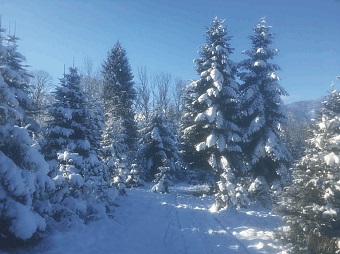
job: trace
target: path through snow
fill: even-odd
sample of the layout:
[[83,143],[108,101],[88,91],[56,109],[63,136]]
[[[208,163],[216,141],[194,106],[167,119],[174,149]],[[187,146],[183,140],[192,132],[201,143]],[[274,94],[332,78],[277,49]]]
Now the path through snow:
[[119,205],[112,221],[98,221],[86,226],[82,230],[53,234],[33,249],[22,253],[71,254],[77,253],[88,254],[120,253],[125,254],[154,254],[196,254],[211,253],[215,254],[250,253],[278,253],[283,250],[279,243],[274,240],[273,230],[280,225],[280,219],[266,211],[253,211],[245,210],[230,212],[211,213],[208,209],[214,201],[211,197],[196,197],[186,193],[187,187],[175,187],[171,189],[171,194],[160,194],[141,189],[128,190],[128,195],[117,200]]

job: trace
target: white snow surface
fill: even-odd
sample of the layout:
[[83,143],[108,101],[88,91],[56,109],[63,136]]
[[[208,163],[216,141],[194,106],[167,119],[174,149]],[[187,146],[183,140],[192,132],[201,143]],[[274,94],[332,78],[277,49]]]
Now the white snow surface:
[[208,106],[210,106],[212,102],[209,98],[208,96],[209,95],[205,93],[203,94],[197,99],[199,103],[205,102]]
[[226,211],[215,213],[210,212],[209,209],[215,202],[214,197],[191,195],[201,190],[197,186],[178,185],[170,187],[170,194],[152,193],[149,187],[145,189],[134,189],[128,190],[127,195],[118,199],[118,205],[112,220],[102,219],[89,224],[78,230],[66,232],[57,232],[46,238],[35,247],[28,250],[21,250],[15,253],[72,254],[76,253],[89,254],[95,253],[100,254],[104,253],[145,254],[153,253],[174,254],[229,253],[227,254],[238,253],[250,254],[259,253],[285,253],[280,243],[275,239],[274,234],[275,229],[281,226],[280,218],[263,209]]
[[337,155],[333,152],[330,153],[324,156],[325,163],[330,166],[332,166],[339,165],[340,163],[340,159],[338,155]]
[[196,145],[196,149],[197,151],[201,151],[205,150],[207,146],[205,142],[202,142]]

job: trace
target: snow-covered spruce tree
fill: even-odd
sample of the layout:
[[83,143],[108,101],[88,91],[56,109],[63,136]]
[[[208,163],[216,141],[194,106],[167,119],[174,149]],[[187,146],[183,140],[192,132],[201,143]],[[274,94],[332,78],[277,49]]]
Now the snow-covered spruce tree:
[[[103,204],[108,204],[105,199],[108,197],[104,193],[108,191],[107,189],[110,182],[110,175],[107,168],[101,158],[103,157],[103,151],[101,145],[103,135],[103,131],[105,127],[105,122],[104,107],[102,97],[102,82],[98,75],[97,76],[92,74],[91,69],[89,69],[81,78],[80,82],[81,88],[86,98],[86,111],[85,132],[91,148],[90,158],[92,171],[96,172],[96,184],[92,182],[93,188],[93,195],[90,196],[95,198],[95,199]],[[90,66],[86,68],[91,68],[91,62],[87,62]]]
[[238,160],[241,154],[240,141],[240,130],[236,122],[239,113],[238,104],[238,85],[235,80],[236,66],[229,58],[233,50],[230,46],[230,37],[223,21],[215,18],[212,22],[210,27],[206,29],[206,42],[201,48],[200,54],[201,58],[195,60],[197,65],[196,69],[201,78],[192,82],[187,89],[192,93],[186,96],[190,98],[186,105],[184,119],[186,119],[186,123],[193,124],[185,127],[183,131],[185,138],[182,139],[187,146],[195,147],[198,155],[208,161],[209,165],[208,170],[213,170],[215,175],[215,182],[217,186],[216,203],[214,207],[218,210],[222,208],[226,208],[229,204],[237,204],[243,201],[237,200],[243,196],[236,193],[243,190],[237,186],[237,177],[242,174],[242,167],[238,165]]
[[88,141],[89,141],[90,147],[89,155],[87,159],[88,168],[91,173],[86,182],[88,193],[88,207],[89,216],[90,216],[94,219],[105,216],[105,209],[109,216],[113,208],[117,193],[116,189],[110,186],[110,173],[103,160],[102,161],[103,153],[101,145],[103,136],[102,136],[105,125],[104,120],[104,112],[102,102],[92,100],[87,94],[87,103],[86,114],[87,118],[85,124],[85,134]]
[[50,164],[51,176],[55,181],[57,189],[52,198],[55,212],[52,218],[58,223],[60,228],[80,225],[89,216],[93,216],[93,214],[88,214],[93,207],[91,202],[91,198],[104,200],[103,196],[105,192],[102,188],[108,185],[108,175],[105,171],[94,150],[92,150],[89,137],[88,120],[88,116],[92,114],[86,107],[86,101],[85,96],[81,89],[79,76],[76,68],[69,68],[69,74],[66,74],[55,91],[55,101],[52,106],[48,109],[50,119],[47,124],[44,134],[44,138],[41,142],[42,151]]
[[279,190],[287,183],[290,178],[288,167],[291,161],[290,154],[281,138],[282,130],[282,124],[286,121],[286,117],[281,96],[287,96],[286,91],[278,84],[279,78],[276,73],[281,68],[277,65],[270,62],[277,53],[277,49],[270,48],[273,42],[274,36],[271,32],[271,27],[266,25],[264,18],[261,18],[254,29],[254,35],[250,36],[252,48],[243,52],[250,58],[240,62],[240,78],[243,82],[241,90],[242,92],[242,126],[244,130],[244,139],[242,143],[242,150],[249,164],[250,169],[249,174],[250,179],[249,184],[249,192],[253,199],[259,202],[267,203],[270,199],[269,193],[275,193]]
[[[28,95],[29,76],[24,65],[22,64],[25,59],[17,50],[16,40],[15,36],[4,37],[4,31],[0,26],[0,180],[0,247],[17,246],[21,240],[26,240],[36,236],[46,228],[46,219],[50,213],[50,204],[48,200],[48,195],[53,191],[54,187],[53,181],[48,176],[48,165],[38,150],[28,131],[28,125],[35,122],[28,117],[27,113],[31,107],[31,101]],[[7,42],[6,46],[3,42]]]
[[[30,93],[29,84],[29,79],[32,76],[25,70],[29,66],[23,63],[27,60],[17,49],[18,46],[17,43],[18,38],[14,35],[8,35],[6,38],[7,45],[6,46],[6,51],[4,51],[4,56],[3,61],[7,62],[3,67],[3,77],[6,83],[8,83],[11,87],[12,92],[14,93],[19,104],[25,111],[25,114],[23,115],[23,119],[20,119],[21,125],[29,125],[29,130],[34,131],[34,132],[38,131],[39,125],[33,118],[34,112],[36,109],[31,100],[26,98],[26,94]],[[17,75],[24,75],[25,79],[17,77]],[[23,89],[26,93],[21,94]]]
[[[198,95],[196,92],[196,86],[192,86],[193,82],[191,85],[187,85],[184,90],[184,96],[183,94],[184,103],[183,114],[181,118],[180,127],[180,152],[182,160],[182,167],[184,168],[187,179],[190,183],[205,183],[207,182],[213,185],[213,171],[206,170],[210,168],[207,158],[203,156],[204,152],[203,150],[197,152],[195,145],[200,142],[200,139],[202,135],[198,133],[198,129],[195,123],[195,118],[199,112],[197,106],[197,101]],[[195,101],[196,105],[193,107]]]
[[64,78],[60,79],[60,83],[53,93],[54,93],[54,102],[48,109],[48,114],[49,118],[46,129],[44,131],[44,139],[42,140],[41,147],[46,159],[50,162],[52,170],[51,174],[54,178],[58,173],[58,167],[57,163],[58,153],[63,153],[66,149],[70,152],[78,153],[82,156],[88,154],[89,146],[89,142],[86,138],[85,130],[86,114],[85,106],[86,102],[84,94],[81,90],[79,84],[80,79],[76,68],[69,68],[69,74],[65,74]]
[[284,234],[284,240],[291,244],[291,252],[296,253],[339,253],[340,231],[340,174],[339,170],[340,162],[340,93],[334,89],[323,103],[323,107],[312,128],[312,138],[308,140],[308,144],[305,151],[305,155],[293,166],[293,182],[282,195],[279,210],[283,215],[283,220],[288,223],[289,228],[288,233]]
[[138,152],[137,159],[139,163],[139,169],[144,171],[144,175],[147,181],[153,181],[157,184],[161,185],[166,181],[171,181],[174,176],[178,170],[179,154],[177,146],[178,140],[174,130],[165,117],[164,113],[156,112],[154,116],[146,128],[142,129],[141,137],[139,144],[140,148]]
[[155,179],[154,181],[156,184],[152,187],[151,191],[156,192],[165,193],[169,193],[169,186],[172,184],[173,174],[170,167],[168,167],[162,166],[158,168],[159,172],[155,175]]
[[118,41],[108,54],[107,60],[103,63],[103,90],[104,108],[107,118],[119,121],[118,124],[122,126],[119,130],[124,137],[124,142],[129,150],[130,151],[134,151],[137,140],[137,130],[134,118],[133,104],[136,97],[136,92],[134,86],[133,77],[125,50]]
[[118,41],[108,53],[107,59],[103,64],[103,99],[105,115],[105,122],[106,128],[103,135],[103,158],[112,175],[112,179],[114,178],[122,184],[129,170],[129,166],[133,159],[133,153],[136,149],[137,137],[137,128],[134,119],[133,103],[136,98],[136,93],[134,86],[133,77],[125,50]]
[[[99,193],[104,194],[111,177],[107,166],[106,168],[105,163],[102,159],[104,157],[103,154],[102,144],[103,138],[103,132],[105,128],[105,116],[103,98],[103,86],[102,77],[99,71],[94,71],[93,67],[93,63],[90,58],[86,58],[84,62],[84,68],[81,73],[81,88],[85,95],[87,103],[87,121],[85,122],[86,126],[86,134],[91,147],[91,151],[96,154],[91,156],[95,159],[93,159],[93,166],[97,165],[98,169],[102,172],[100,175]],[[96,199],[105,199],[105,195],[100,197],[95,195]],[[103,200],[102,200],[102,203],[107,203]]]

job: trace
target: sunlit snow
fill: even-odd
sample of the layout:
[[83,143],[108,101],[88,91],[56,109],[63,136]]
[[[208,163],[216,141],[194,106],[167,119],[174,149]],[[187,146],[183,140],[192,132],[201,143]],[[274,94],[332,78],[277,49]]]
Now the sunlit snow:
[[325,163],[330,166],[339,165],[340,163],[340,159],[338,155],[337,155],[333,152],[330,153],[324,156]]
[[275,238],[274,232],[281,222],[279,217],[271,215],[268,210],[238,210],[233,212],[225,211],[212,213],[209,209],[213,206],[215,199],[210,196],[197,196],[205,190],[204,186],[194,189],[186,184],[170,187],[170,194],[153,193],[148,189],[129,189],[127,196],[118,200],[119,209],[116,210],[113,220],[102,219],[98,221],[90,223],[81,230],[65,232],[57,232],[47,237],[37,246],[25,253],[48,254],[72,254],[76,253],[89,254],[116,253],[133,254],[137,253],[146,254],[153,253],[172,254],[176,253],[201,254],[209,253],[220,254],[246,253],[250,254],[263,253],[271,254],[284,253],[284,249]]
[[216,117],[217,106],[215,105],[213,105],[207,109],[205,113],[207,120],[208,118],[209,123],[210,123],[214,121]]
[[215,68],[211,71],[210,75],[214,81],[214,86],[219,90],[217,91],[221,91],[222,89],[223,84],[224,80],[222,73],[217,69]]
[[208,136],[206,140],[206,143],[207,147],[211,147],[216,144],[217,140],[217,135],[216,137],[215,133],[213,133],[209,135]]
[[257,60],[259,61],[255,61],[253,65],[255,67],[261,67],[265,68],[266,67],[266,63],[262,60]]

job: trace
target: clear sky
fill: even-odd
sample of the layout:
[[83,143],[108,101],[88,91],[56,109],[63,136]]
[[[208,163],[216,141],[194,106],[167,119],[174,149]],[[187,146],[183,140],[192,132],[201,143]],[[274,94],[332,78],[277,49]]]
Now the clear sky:
[[152,72],[168,72],[174,77],[190,80],[198,77],[192,60],[198,57],[197,51],[204,42],[204,30],[214,17],[225,19],[232,37],[231,44],[235,50],[230,59],[237,61],[244,59],[243,50],[251,48],[248,37],[259,18],[266,17],[267,25],[273,26],[272,31],[276,34],[275,47],[279,49],[279,54],[274,61],[282,67],[282,71],[278,73],[281,78],[281,84],[291,96],[285,102],[311,99],[326,95],[330,88],[329,84],[340,74],[340,0],[189,0],[39,0],[0,0],[0,13],[2,17],[2,27],[6,28],[11,27],[11,33],[16,22],[16,35],[21,38],[18,43],[20,52],[26,56],[30,69],[43,69],[52,74],[55,80],[62,76],[64,63],[69,68],[75,57],[75,66],[82,67],[85,57],[90,57],[99,67],[116,41],[120,40],[127,52],[134,75],[137,76],[137,67],[144,66]]

